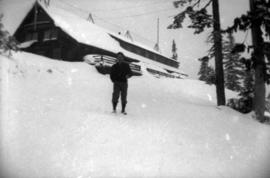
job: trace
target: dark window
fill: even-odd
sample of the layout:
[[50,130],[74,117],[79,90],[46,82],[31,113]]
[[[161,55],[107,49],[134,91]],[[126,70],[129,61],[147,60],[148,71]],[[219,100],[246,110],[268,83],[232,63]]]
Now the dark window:
[[58,31],[55,29],[53,29],[51,34],[51,38],[52,40],[56,40],[58,37]]
[[47,30],[44,32],[44,36],[43,41],[56,40],[58,35],[57,30],[55,29],[48,29],[50,30]]
[[36,32],[29,32],[26,34],[25,41],[27,41],[36,40],[37,42],[38,38],[38,33]]
[[46,30],[44,33],[44,37],[43,41],[51,40],[50,39],[50,34],[51,34],[50,30]]

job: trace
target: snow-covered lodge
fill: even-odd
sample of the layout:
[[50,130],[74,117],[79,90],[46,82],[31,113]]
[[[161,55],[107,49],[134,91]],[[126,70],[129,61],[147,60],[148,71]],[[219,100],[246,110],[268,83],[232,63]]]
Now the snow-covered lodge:
[[167,57],[152,49],[119,34],[114,33],[73,14],[62,8],[55,6],[47,6],[37,1],[29,11],[17,29],[14,35],[21,44],[20,46],[23,50],[52,58],[68,61],[83,61],[87,55],[98,57],[102,60],[106,60],[110,63],[115,60],[115,54],[119,52],[123,52],[130,63],[133,71],[136,75],[141,75],[141,68],[143,65],[148,72],[169,77],[176,77],[181,78],[187,75],[179,71],[179,62]]

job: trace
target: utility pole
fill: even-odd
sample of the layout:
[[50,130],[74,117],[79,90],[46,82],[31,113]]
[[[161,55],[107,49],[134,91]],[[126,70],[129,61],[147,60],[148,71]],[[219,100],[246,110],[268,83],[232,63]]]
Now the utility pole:
[[159,46],[159,17],[157,20],[157,43]]
[[157,20],[157,42],[154,47],[155,50],[159,52],[160,52],[159,43],[159,17]]
[[219,4],[218,0],[212,0],[213,17],[214,25],[213,23],[214,37],[214,43],[215,51],[214,49],[215,63],[215,67],[216,83],[217,103],[218,106],[227,104],[226,103],[225,97],[224,82],[224,76],[223,65],[222,46],[222,40],[220,24],[219,8]]
[[[265,118],[264,119],[265,105],[265,94],[266,92],[264,80],[265,64],[266,66],[263,53],[263,40],[262,36],[261,23],[260,21],[255,19],[254,15],[253,15],[252,20],[251,33],[252,31],[252,41],[254,48],[253,55],[252,53],[252,58],[254,58],[255,66],[255,82],[254,91],[253,108],[255,112],[256,117],[260,122],[264,122]],[[250,8],[251,14],[254,14],[255,14],[256,9],[255,0],[249,0],[250,2]]]

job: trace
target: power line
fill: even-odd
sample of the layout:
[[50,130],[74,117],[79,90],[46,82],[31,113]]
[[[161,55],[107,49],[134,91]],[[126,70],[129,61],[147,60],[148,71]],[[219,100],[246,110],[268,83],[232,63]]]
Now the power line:
[[105,18],[108,19],[119,19],[128,18],[142,16],[148,15],[156,13],[168,11],[176,9],[174,8],[170,8],[168,9],[163,9],[155,11],[151,11],[144,13],[137,14],[126,16],[120,16]]
[[[108,21],[93,14],[93,15],[95,18],[100,20],[107,24],[109,24],[115,27],[117,27],[117,29],[119,29],[126,30],[126,29],[120,26],[115,24]],[[129,30],[131,33],[142,39],[151,43],[155,43],[155,42],[146,38],[141,35],[130,30]]]
[[[76,6],[67,2],[63,0],[58,0],[69,6],[74,8],[75,9],[80,11],[78,12],[85,12],[86,14],[86,16],[85,18],[86,20],[89,14],[91,12],[87,10]],[[91,14],[95,17],[94,18],[98,19],[103,22],[107,24],[111,24],[109,25],[116,27],[116,29],[126,30],[126,29],[120,26],[110,22],[94,14]],[[162,9],[164,10],[152,11],[145,13],[141,14],[137,14],[123,17],[124,18],[140,16],[154,13],[163,11],[166,10],[164,11],[173,10],[171,9]],[[155,43],[155,42],[146,38],[139,34],[132,31],[131,30],[132,34],[133,34],[140,38],[140,39],[144,39],[142,40],[147,41],[151,43]],[[119,17],[115,17],[113,18],[117,18]],[[77,13],[76,15],[78,15]]]
[[104,11],[102,12],[107,11],[119,11],[123,10],[132,9],[143,7],[146,7],[150,5],[152,6],[154,5],[158,5],[164,3],[173,3],[168,1],[168,0],[163,0],[161,1],[148,3],[135,6],[128,6],[119,8],[111,9],[93,9],[90,11],[95,12]]
[[90,11],[79,7],[75,5],[63,0],[58,0],[61,1],[63,3],[76,9],[87,13],[88,15]]
[[[110,17],[108,18],[104,17],[107,19],[117,19],[128,18],[140,16],[152,14],[160,12],[170,11],[171,10],[175,10],[175,8],[166,8],[168,9],[164,9],[153,11],[151,11],[143,13],[135,14],[134,15],[122,16]],[[74,7],[72,8],[76,8],[76,9],[84,12],[88,14],[87,15],[91,12],[92,12],[92,11],[84,9],[72,4],[67,2],[63,0],[58,0],[66,4],[67,5]],[[167,2],[169,1],[167,0],[166,0]]]
[[[90,12],[90,11],[83,9],[67,2],[63,0],[58,0],[60,1],[64,4],[70,6],[68,7],[73,7],[71,8],[76,9],[76,11],[85,13],[87,16],[84,18],[87,18]],[[113,25],[115,27],[123,29],[124,28],[120,26],[107,21],[104,19],[94,14],[92,14],[93,17],[100,20],[101,21],[105,22],[105,23]],[[79,14],[74,13],[77,15]]]
[[104,19],[99,17],[100,16],[96,16],[94,13],[93,15],[94,17],[108,24],[110,24],[118,28],[124,29],[124,28],[120,26],[113,23],[109,22],[108,21]]
[[[173,3],[167,0],[161,0],[157,2],[153,2],[139,5],[135,6],[128,6],[119,8],[109,9],[95,9],[87,10],[89,13],[89,11],[93,12],[97,12],[101,11],[102,12],[107,11],[105,12],[112,11],[119,11],[123,10],[132,9],[143,7],[148,7],[146,6],[152,5],[150,6],[157,5],[163,3]],[[83,11],[86,11],[86,9],[83,9],[73,4],[63,0],[59,0],[69,5],[79,9]]]

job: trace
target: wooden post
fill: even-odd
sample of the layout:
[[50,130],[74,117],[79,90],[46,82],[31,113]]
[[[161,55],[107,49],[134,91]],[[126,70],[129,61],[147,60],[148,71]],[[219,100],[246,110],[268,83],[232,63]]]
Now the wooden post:
[[[264,122],[265,118],[264,119],[265,105],[265,94],[266,92],[264,78],[265,62],[263,52],[263,42],[261,26],[261,22],[254,19],[257,17],[253,17],[252,21],[253,20],[251,28],[252,36],[252,41],[254,48],[253,56],[255,64],[255,82],[254,91],[253,108],[255,112],[256,117],[260,122]],[[250,0],[250,7],[251,13],[256,11],[255,0]]]
[[224,82],[223,62],[222,49],[222,40],[220,24],[219,7],[219,5],[218,0],[213,0],[212,3],[213,14],[214,26],[213,24],[214,30],[214,45],[215,49],[214,53],[215,59],[215,69],[216,83],[217,103],[218,107],[220,105],[225,105],[226,103],[225,97]]

